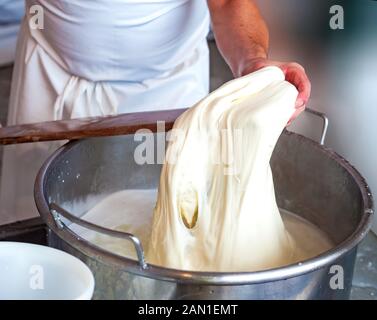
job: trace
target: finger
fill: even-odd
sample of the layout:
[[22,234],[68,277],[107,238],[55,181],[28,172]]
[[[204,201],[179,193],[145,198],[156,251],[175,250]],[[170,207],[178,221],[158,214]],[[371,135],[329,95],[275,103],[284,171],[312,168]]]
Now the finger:
[[303,68],[294,67],[287,70],[286,76],[286,80],[293,84],[297,89],[299,93],[296,102],[296,108],[300,108],[302,106],[306,105],[309,99],[311,91],[311,84]]
[[291,125],[294,120],[305,110],[305,105],[295,109],[295,111],[289,120],[287,124],[287,127]]
[[301,79],[299,80],[298,89],[299,93],[296,102],[296,107],[298,108],[306,105],[310,97],[311,91],[311,84],[308,78],[304,72],[301,76]]

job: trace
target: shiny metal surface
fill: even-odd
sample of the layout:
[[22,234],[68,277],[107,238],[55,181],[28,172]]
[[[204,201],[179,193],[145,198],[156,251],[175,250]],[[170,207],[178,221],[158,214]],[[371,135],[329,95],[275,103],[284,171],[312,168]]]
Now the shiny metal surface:
[[305,108],[305,111],[313,115],[320,117],[323,121],[323,123],[321,135],[319,143],[323,146],[325,141],[328,129],[329,124],[329,120],[327,116],[325,114],[310,108]]
[[[137,261],[109,253],[85,241],[67,229],[60,230],[56,225],[50,211],[49,205],[53,202],[59,205],[78,198],[83,199],[89,195],[114,192],[125,189],[146,188],[155,188],[158,184],[161,165],[137,165],[133,158],[134,149],[141,142],[135,142],[132,136],[97,138],[68,143],[59,150],[45,163],[38,176],[35,188],[35,199],[41,215],[50,228],[49,243],[53,246],[69,252],[79,257],[89,265],[96,277],[96,285],[95,298],[122,299],[270,299],[348,299],[353,272],[357,244],[362,240],[369,229],[373,212],[372,197],[366,183],[356,170],[343,159],[333,152],[306,138],[286,131],[282,135],[275,150],[271,162],[274,178],[278,205],[282,208],[296,213],[315,224],[328,234],[336,245],[333,249],[319,256],[301,263],[281,268],[257,272],[243,273],[211,273],[189,272],[158,267],[151,265],[145,270],[141,268]],[[330,285],[330,280],[333,274],[329,272],[332,265],[340,265],[344,271],[344,289],[333,289]],[[73,213],[79,217],[81,213]]]
[[50,211],[55,221],[57,227],[61,230],[65,228],[70,228],[62,220],[60,216],[62,216],[69,221],[79,225],[83,227],[94,231],[100,233],[113,237],[127,240],[132,242],[134,246],[135,250],[137,254],[139,264],[142,269],[146,269],[147,267],[143,248],[139,238],[132,234],[115,230],[108,229],[79,218],[73,215],[66,210],[54,203],[50,203]]

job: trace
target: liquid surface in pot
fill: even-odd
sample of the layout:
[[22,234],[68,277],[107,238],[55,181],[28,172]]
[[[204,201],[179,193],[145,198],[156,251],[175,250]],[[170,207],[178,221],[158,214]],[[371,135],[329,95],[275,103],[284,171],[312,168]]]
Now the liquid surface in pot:
[[[80,200],[69,203],[65,203],[63,207],[83,219],[104,227],[134,234],[140,239],[144,247],[148,244],[151,230],[153,211],[156,202],[157,194],[157,190],[153,189],[149,190],[124,190],[108,195],[89,196],[84,200]],[[317,227],[308,221],[284,210],[280,210],[286,228],[296,243],[296,251],[295,256],[299,257],[297,262],[314,257],[328,250],[334,246],[329,237]],[[75,224],[71,224],[70,229],[85,239],[103,248],[120,255],[136,259],[136,254],[133,246],[129,241],[111,237],[83,228]]]

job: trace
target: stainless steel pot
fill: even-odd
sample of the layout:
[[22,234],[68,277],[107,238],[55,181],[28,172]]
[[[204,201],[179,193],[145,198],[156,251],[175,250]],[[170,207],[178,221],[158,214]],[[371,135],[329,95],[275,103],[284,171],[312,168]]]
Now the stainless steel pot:
[[[83,222],[77,213],[73,214],[61,209],[63,203],[90,195],[114,192],[125,189],[157,188],[161,165],[137,165],[134,160],[134,149],[141,142],[135,142],[132,135],[116,137],[94,138],[68,143],[52,155],[40,170],[35,186],[35,200],[40,213],[49,228],[49,244],[79,257],[89,266],[95,275],[96,283],[94,298],[100,299],[345,299],[349,297],[357,246],[369,230],[373,211],[372,196],[363,178],[348,162],[332,151],[305,137],[285,131],[280,138],[271,161],[275,184],[278,206],[295,213],[312,222],[326,232],[336,245],[333,249],[314,258],[301,263],[264,271],[243,273],[208,273],[174,270],[147,264],[144,260],[142,248],[134,236],[105,229]],[[70,229],[68,220],[103,233],[132,240],[139,256],[138,261],[111,253],[81,238]]]

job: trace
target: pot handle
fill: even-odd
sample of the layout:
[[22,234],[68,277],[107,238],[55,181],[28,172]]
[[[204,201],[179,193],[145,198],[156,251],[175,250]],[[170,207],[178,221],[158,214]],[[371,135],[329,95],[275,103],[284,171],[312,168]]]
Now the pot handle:
[[324,145],[325,140],[328,128],[329,122],[329,120],[327,116],[323,113],[317,111],[310,108],[305,108],[305,111],[316,116],[321,118],[323,120],[323,124],[321,136],[320,141],[319,140],[320,145]]
[[50,203],[50,211],[57,227],[60,229],[68,228],[61,219],[61,216],[70,221],[83,227],[94,231],[100,233],[113,237],[128,240],[132,242],[135,248],[137,254],[139,266],[143,269],[147,269],[148,266],[146,262],[143,248],[141,242],[138,237],[132,234],[124,232],[114,230],[103,227],[100,226],[81,219],[73,215],[66,210],[62,208],[58,205],[54,203]]

